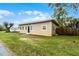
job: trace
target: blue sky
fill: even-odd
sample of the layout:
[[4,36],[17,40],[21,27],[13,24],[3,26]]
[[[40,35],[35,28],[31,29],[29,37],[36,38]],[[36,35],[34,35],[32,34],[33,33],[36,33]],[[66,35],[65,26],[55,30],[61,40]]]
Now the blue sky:
[[[43,20],[50,19],[52,14],[53,14],[53,10],[50,8],[49,8],[47,4],[35,3],[0,3],[0,24],[2,24],[4,22],[12,22],[16,25],[20,23],[24,23],[28,22],[35,21]],[[79,12],[75,14],[73,12],[72,14],[71,8],[68,8],[69,13],[67,14],[70,16],[77,17],[78,19],[79,13],[78,15]]]

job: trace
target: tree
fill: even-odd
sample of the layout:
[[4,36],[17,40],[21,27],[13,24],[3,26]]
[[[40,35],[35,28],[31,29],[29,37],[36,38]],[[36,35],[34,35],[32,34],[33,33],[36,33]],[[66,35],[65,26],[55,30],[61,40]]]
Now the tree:
[[[66,10],[62,7],[60,7],[56,9],[54,13],[54,17],[58,22],[61,27],[64,26],[64,22],[66,21],[64,21],[67,15],[67,14]],[[59,19],[60,19],[60,20],[59,21]]]
[[[58,22],[60,26],[63,26],[63,22],[66,22],[64,21],[67,15],[67,10],[65,10],[69,7],[73,8],[76,12],[77,10],[77,9],[79,6],[78,7],[79,4],[75,3],[70,4],[66,3],[50,3],[47,5],[55,10],[54,15],[55,18]],[[63,20],[63,18],[64,18],[64,19]]]
[[71,27],[74,28],[78,28],[79,24],[79,23],[78,19],[74,18],[71,20]]
[[76,12],[79,6],[79,4],[77,3],[49,3],[48,6],[55,9],[55,8],[62,7],[66,7],[64,8],[70,7],[74,9]]
[[79,28],[79,21],[77,21],[76,26],[76,28]]
[[6,32],[10,32],[11,27],[15,24],[12,23],[4,22],[4,24]]

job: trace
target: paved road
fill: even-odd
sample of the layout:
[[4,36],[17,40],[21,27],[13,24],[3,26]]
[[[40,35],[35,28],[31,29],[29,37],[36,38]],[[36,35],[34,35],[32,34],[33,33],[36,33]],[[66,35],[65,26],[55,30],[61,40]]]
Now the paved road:
[[8,49],[4,46],[2,42],[0,42],[0,56],[12,56],[12,55]]

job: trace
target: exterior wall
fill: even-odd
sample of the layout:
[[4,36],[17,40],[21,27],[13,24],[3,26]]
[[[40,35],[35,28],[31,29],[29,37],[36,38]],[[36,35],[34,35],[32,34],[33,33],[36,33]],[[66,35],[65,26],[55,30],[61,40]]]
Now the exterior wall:
[[23,25],[21,26],[18,26],[22,28],[23,26],[24,27],[24,30],[23,28],[22,30],[21,28],[20,30],[20,28],[19,28],[19,32],[22,33],[28,33],[27,30],[28,29],[25,29],[25,27],[28,27],[28,25]]
[[59,26],[56,26],[53,22],[52,25],[52,35],[56,35],[56,28]]
[[[30,33],[29,34],[40,35],[48,36],[52,36],[52,34],[55,34],[55,26],[57,25],[53,24],[52,24],[51,20],[50,22],[39,23],[27,25],[22,25],[20,26],[24,27],[24,30],[20,30],[20,33],[24,33],[28,34],[28,27],[28,26],[32,26],[32,29],[30,29]],[[43,30],[43,26],[46,26],[46,30]],[[27,28],[26,30],[25,28],[26,26]]]

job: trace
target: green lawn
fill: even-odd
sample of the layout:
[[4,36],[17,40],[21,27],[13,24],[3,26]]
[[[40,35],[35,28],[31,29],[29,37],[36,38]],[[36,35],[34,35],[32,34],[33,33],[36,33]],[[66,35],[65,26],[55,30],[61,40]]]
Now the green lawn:
[[0,40],[2,40],[9,49],[17,55],[22,56],[20,55],[25,56],[36,56],[37,55],[44,56],[42,55],[47,56],[66,56],[64,55],[69,56],[76,56],[74,55],[79,56],[79,36],[54,36],[50,37],[44,36],[36,36],[28,35],[17,33],[10,33],[0,32]]

